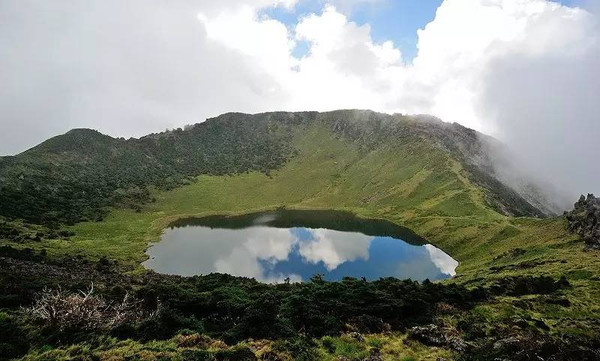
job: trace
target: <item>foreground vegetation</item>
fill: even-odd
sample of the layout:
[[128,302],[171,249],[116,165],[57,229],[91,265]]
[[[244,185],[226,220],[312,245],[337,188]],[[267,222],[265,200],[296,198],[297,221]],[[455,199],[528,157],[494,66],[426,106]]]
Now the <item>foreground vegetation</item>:
[[[277,129],[278,139],[287,139],[285,151],[259,153],[283,155],[269,165],[244,166],[218,172],[184,173],[173,190],[154,182],[141,182],[144,196],[131,207],[111,198],[89,208],[92,215],[101,214],[102,221],[81,222],[69,226],[62,214],[53,219],[64,226],[35,221],[30,217],[10,217],[12,211],[6,211],[0,223],[0,242],[8,247],[1,252],[2,328],[14,337],[0,354],[33,360],[72,359],[109,360],[132,359],[232,360],[236,359],[379,360],[456,358],[471,359],[598,359],[600,320],[600,253],[583,251],[583,241],[567,231],[565,218],[537,218],[535,207],[470,167],[462,152],[445,143],[462,144],[459,140],[415,130],[409,119],[399,123],[404,131],[389,137],[388,123],[379,123],[380,133],[368,132],[351,122],[299,122],[284,131]],[[384,219],[412,229],[460,262],[456,277],[439,285],[387,279],[369,283],[351,279],[336,283],[325,283],[317,277],[305,284],[264,285],[252,280],[221,275],[186,278],[158,275],[141,268],[148,242],[155,241],[170,223],[180,218],[218,214],[240,214],[283,207],[291,209],[327,209],[351,211],[361,217]],[[19,306],[29,307],[46,285],[56,290],[59,285],[72,292],[87,289],[93,281],[97,296],[116,304],[128,293],[143,305],[145,317],[116,327],[101,327],[82,332],[53,325],[19,310]],[[460,129],[451,136],[470,136]]]
[[[504,278],[487,287],[469,288],[454,284],[421,283],[390,278],[371,282],[349,278],[339,282],[325,282],[319,275],[304,283],[269,285],[248,279],[216,274],[188,278],[147,273],[140,275],[124,275],[117,264],[103,259],[93,262],[80,258],[52,258],[30,251],[5,247],[0,250],[3,282],[1,306],[10,309],[20,304],[30,305],[23,309],[0,315],[3,357],[18,356],[31,349],[26,359],[35,360],[70,359],[126,359],[133,356],[143,359],[179,358],[185,360],[254,360],[257,356],[268,360],[291,359],[305,360],[332,359],[337,355],[353,360],[362,360],[370,355],[379,359],[396,359],[400,354],[421,356],[462,354],[489,357],[507,354],[519,348],[528,347],[522,359],[538,354],[560,353],[565,361],[576,355],[593,355],[594,339],[580,335],[552,336],[539,331],[550,327],[544,321],[531,315],[505,319],[500,323],[490,323],[477,307],[505,298],[530,297],[532,304],[543,303],[565,306],[565,293],[573,286],[565,279],[555,280],[551,277],[516,277]],[[501,342],[489,355],[487,332],[502,340],[518,335],[522,337]]]

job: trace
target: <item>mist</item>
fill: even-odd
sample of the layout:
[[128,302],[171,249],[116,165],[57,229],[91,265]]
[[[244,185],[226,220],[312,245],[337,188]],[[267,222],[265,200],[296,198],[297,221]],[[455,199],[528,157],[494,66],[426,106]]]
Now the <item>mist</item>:
[[594,49],[595,55],[584,58],[545,60],[533,60],[516,63],[507,59],[496,63],[494,73],[488,78],[483,105],[493,113],[498,120],[498,135],[508,146],[515,156],[514,160],[529,177],[548,184],[554,184],[556,189],[560,189],[557,195],[560,205],[569,208],[580,193],[591,192],[600,193],[600,106],[597,98],[600,93],[600,70],[598,66],[600,52]]
[[494,124],[494,135],[503,141],[510,150],[513,166],[512,177],[519,173],[538,184],[549,193],[557,204],[564,209],[570,209],[580,194],[589,192],[600,193],[600,105],[598,99],[600,92],[600,34],[597,14],[590,13],[581,29],[544,29],[550,32],[550,41],[555,43],[551,50],[540,54],[535,48],[541,44],[527,43],[514,48],[492,61],[483,75],[483,85],[478,104],[482,116]]

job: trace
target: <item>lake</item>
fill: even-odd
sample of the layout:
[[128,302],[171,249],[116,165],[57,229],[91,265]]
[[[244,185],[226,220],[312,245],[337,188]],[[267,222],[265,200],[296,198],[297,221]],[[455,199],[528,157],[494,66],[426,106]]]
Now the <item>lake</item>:
[[187,276],[207,274],[215,272],[254,278],[262,282],[305,281],[315,274],[322,274],[325,280],[340,280],[345,277],[365,278],[370,281],[384,277],[409,278],[415,280],[439,280],[453,276],[458,263],[448,255],[411,231],[387,221],[361,219],[347,212],[278,210],[237,216],[213,216],[204,218],[184,219],[173,223],[163,234],[159,242],[151,245],[147,251],[149,258],[143,265],[160,273]]

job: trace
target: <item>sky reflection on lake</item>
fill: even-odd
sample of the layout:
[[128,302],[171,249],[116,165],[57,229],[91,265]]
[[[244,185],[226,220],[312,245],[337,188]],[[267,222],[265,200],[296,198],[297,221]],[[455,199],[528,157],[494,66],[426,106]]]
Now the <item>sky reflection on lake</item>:
[[414,245],[389,236],[371,236],[360,233],[319,228],[296,227],[280,228],[264,225],[256,225],[238,229],[215,228],[196,225],[167,229],[159,242],[148,248],[149,260],[144,263],[146,267],[161,273],[189,276],[215,272],[255,278],[265,282],[280,282],[287,278],[293,281],[308,280],[313,274],[323,274],[326,280],[339,280],[347,276],[372,280],[384,277],[410,278],[421,281],[425,279],[438,280],[453,276],[458,263],[445,253],[430,244]]

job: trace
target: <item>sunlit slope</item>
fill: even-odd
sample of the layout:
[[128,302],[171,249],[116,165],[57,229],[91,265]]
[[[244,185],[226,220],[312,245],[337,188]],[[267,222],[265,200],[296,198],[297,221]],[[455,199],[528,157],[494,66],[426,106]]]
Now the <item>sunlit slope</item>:
[[[183,213],[226,210],[239,211],[256,208],[287,206],[292,205],[305,208],[359,208],[378,213],[395,214],[401,218],[442,216],[480,218],[502,218],[500,214],[485,204],[482,191],[464,176],[460,164],[443,152],[423,141],[416,141],[410,144],[383,146],[366,152],[351,142],[333,137],[326,128],[318,126],[298,133],[295,141],[299,154],[281,169],[273,172],[268,176],[256,173],[224,177],[200,177],[196,183],[162,195],[161,200]],[[197,195],[190,198],[190,191]]]

